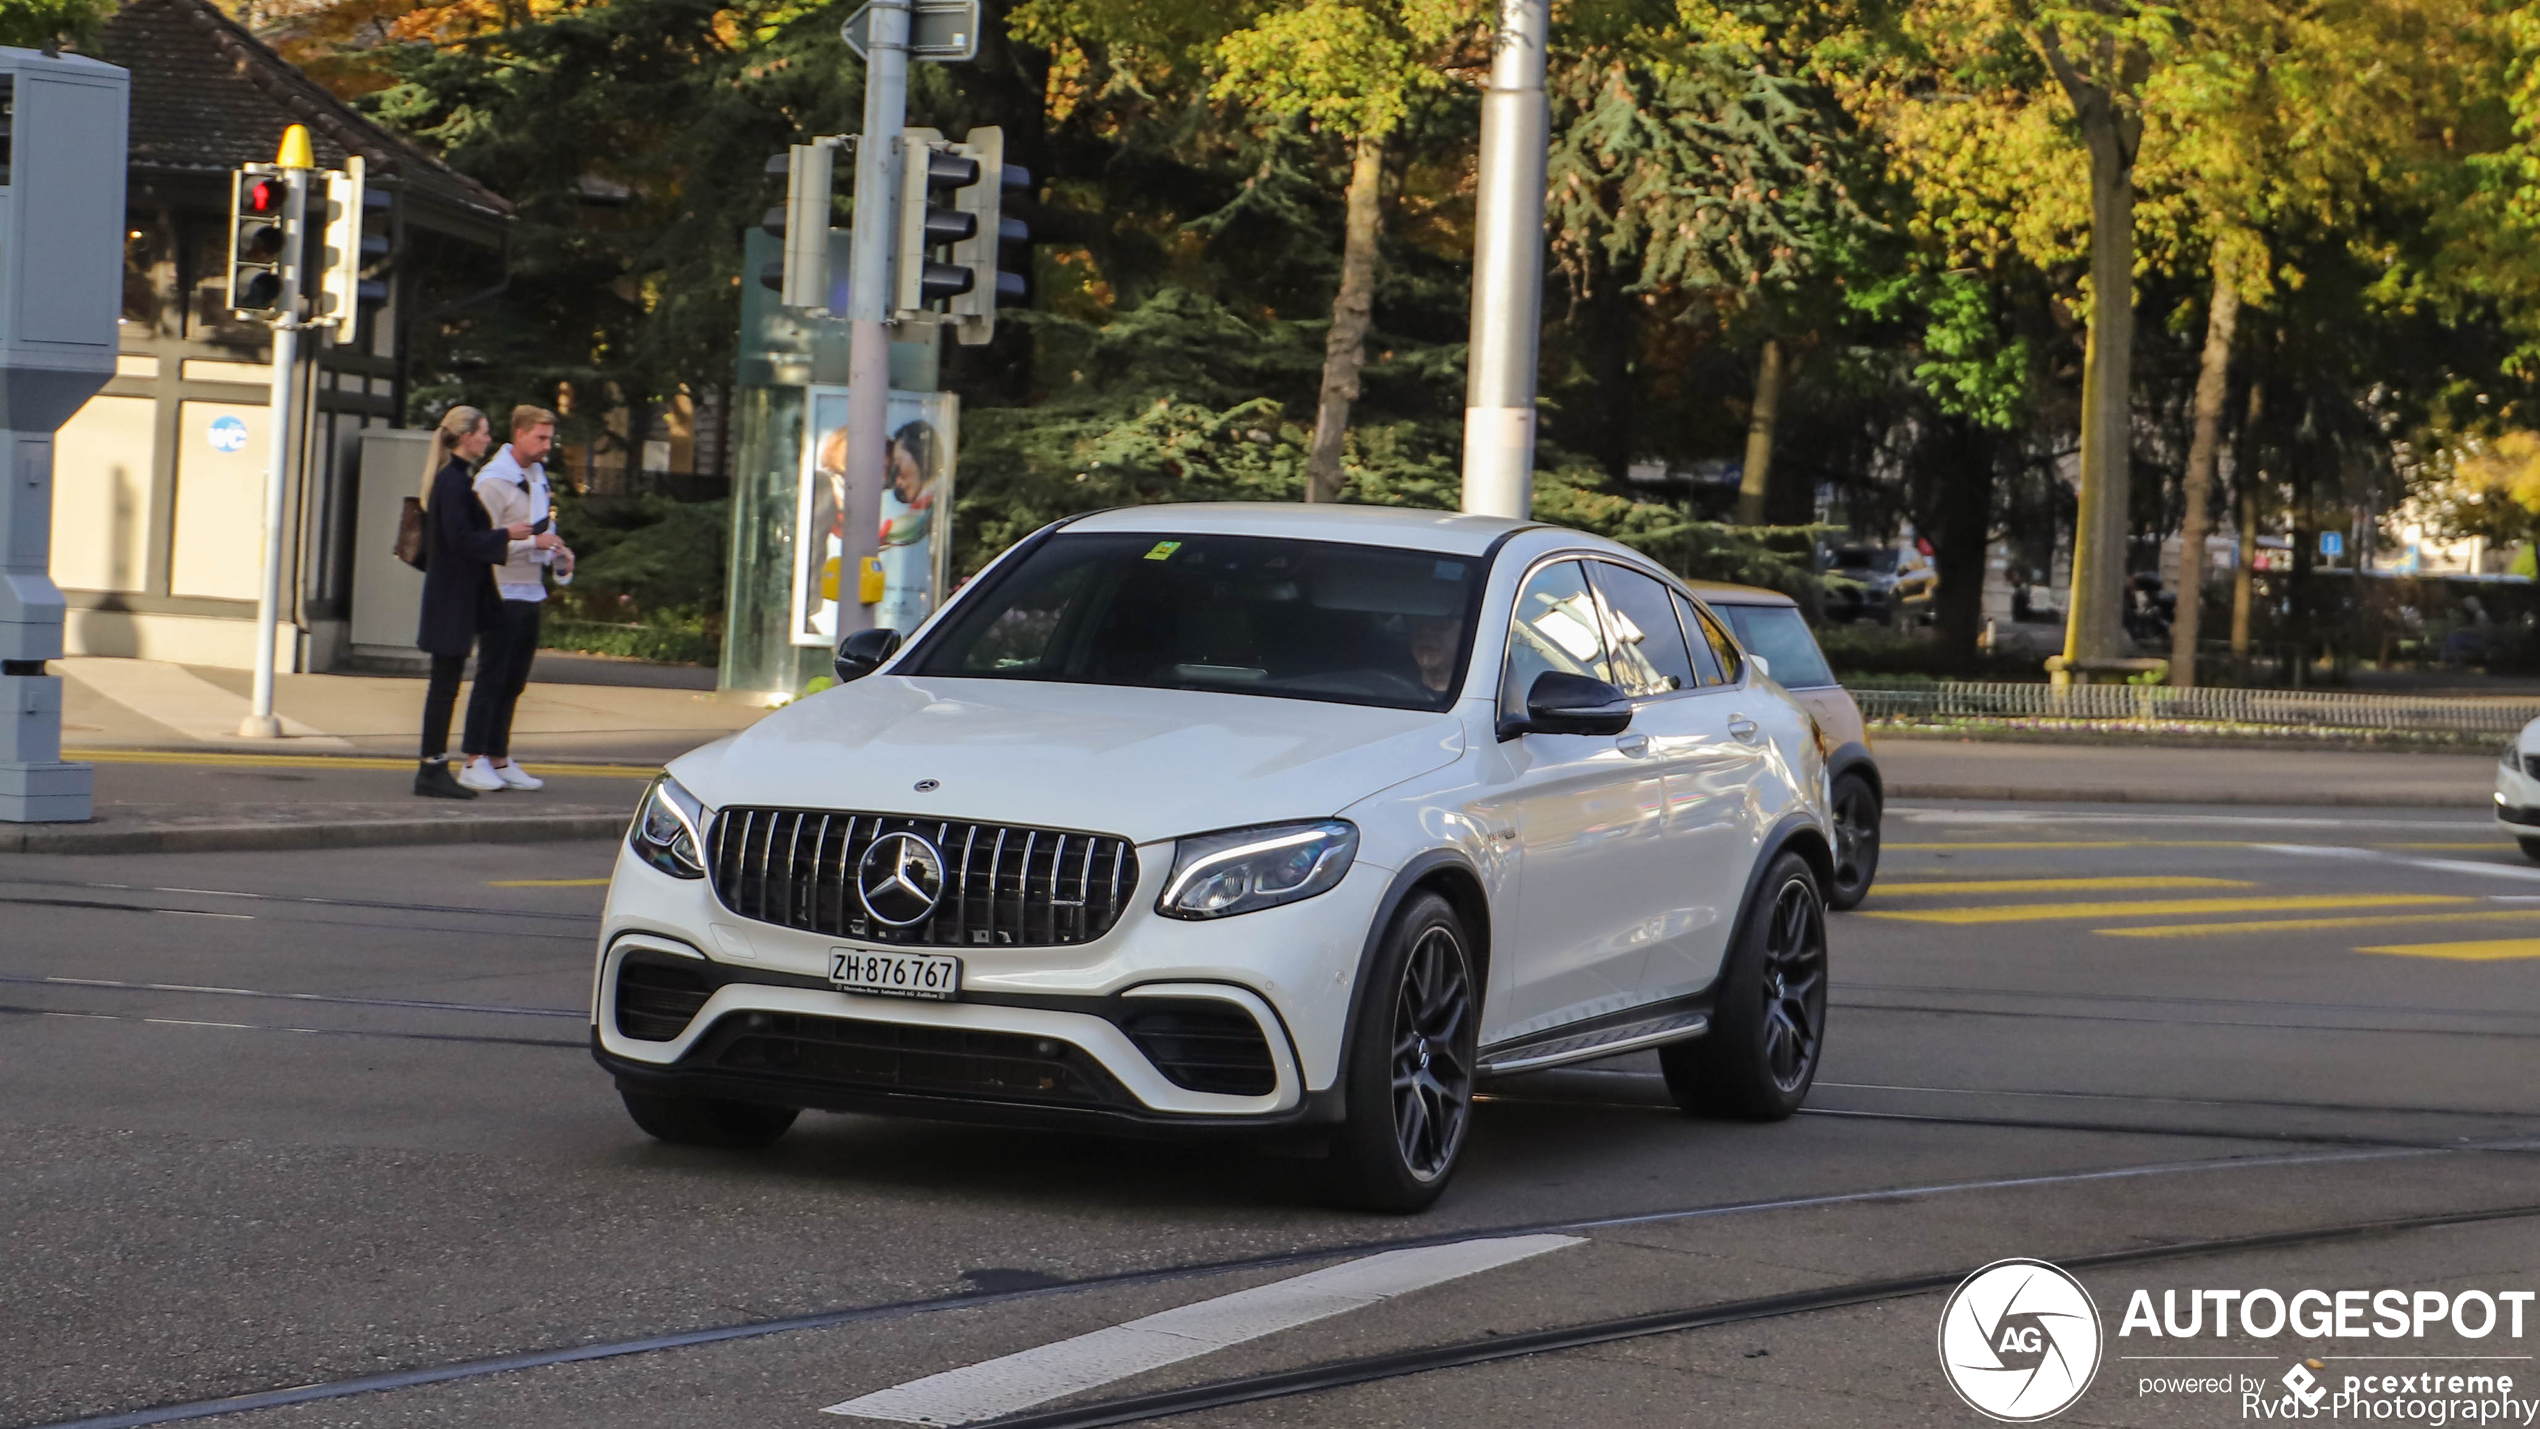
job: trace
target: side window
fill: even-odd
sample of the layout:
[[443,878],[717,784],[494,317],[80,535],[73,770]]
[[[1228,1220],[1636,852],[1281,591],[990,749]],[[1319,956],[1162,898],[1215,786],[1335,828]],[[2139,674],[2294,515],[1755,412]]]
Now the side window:
[[1670,592],[1656,579],[1612,562],[1595,562],[1591,573],[1605,606],[1607,642],[1615,683],[1635,699],[1692,688],[1697,684],[1682,630],[1670,606]]
[[1580,561],[1562,561],[1535,571],[1520,591],[1511,617],[1507,657],[1501,690],[1501,711],[1508,715],[1523,715],[1527,695],[1537,677],[1552,670],[1610,680],[1610,671],[1599,629],[1599,616]]
[[1673,605],[1683,631],[1690,636],[1690,651],[1701,685],[1714,686],[1724,683],[1720,661],[1710,642],[1705,638],[1702,620],[1695,606],[1683,596],[1670,592]]
[[1722,667],[1724,682],[1734,684],[1742,677],[1742,658],[1736,645],[1724,627],[1708,612],[1697,608],[1696,613],[1701,631]]

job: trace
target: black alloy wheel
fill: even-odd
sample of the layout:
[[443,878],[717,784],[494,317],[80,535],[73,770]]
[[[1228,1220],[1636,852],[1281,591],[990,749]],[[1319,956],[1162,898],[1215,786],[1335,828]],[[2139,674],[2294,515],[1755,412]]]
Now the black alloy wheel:
[[649,1135],[672,1144],[751,1149],[769,1144],[783,1136],[800,1114],[796,1108],[639,1090],[620,1084],[621,1098],[632,1120]]
[[1478,1009],[1468,935],[1452,906],[1432,892],[1405,901],[1369,970],[1348,1055],[1347,1122],[1333,1145],[1339,1192],[1349,1203],[1371,1210],[1407,1212],[1425,1208],[1442,1192],[1457,1164],[1469,1129],[1478,1032]]
[[1883,808],[1879,794],[1864,776],[1849,772],[1833,780],[1831,800],[1835,839],[1835,870],[1827,892],[1827,906],[1836,911],[1848,911],[1866,900],[1876,875],[1880,853],[1880,826]]
[[1793,1114],[1805,1099],[1821,1059],[1826,1026],[1828,960],[1824,909],[1814,872],[1800,856],[1786,851],[1775,859],[1733,944],[1718,982],[1711,1029],[1702,1037],[1660,1049],[1662,1071],[1673,1098],[1689,1113],[1749,1120],[1779,1120]]

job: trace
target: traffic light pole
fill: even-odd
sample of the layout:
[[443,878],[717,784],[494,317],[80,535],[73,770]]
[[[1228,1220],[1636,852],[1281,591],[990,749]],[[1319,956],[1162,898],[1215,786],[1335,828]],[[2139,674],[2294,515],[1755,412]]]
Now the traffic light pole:
[[[255,660],[250,712],[241,723],[239,737],[252,739],[279,739],[283,729],[274,711],[275,653],[281,598],[290,455],[296,445],[293,404],[298,335],[304,324],[293,310],[297,303],[288,298],[273,323],[268,430],[269,459],[266,488],[263,552],[255,630]],[[290,187],[289,212],[304,215],[310,169],[288,167],[283,175]]]
[[[863,130],[855,151],[857,164],[850,258],[849,430],[845,471],[848,509],[844,512],[847,551],[859,571],[865,558],[874,555],[887,472],[890,317],[896,289],[891,272],[899,190],[900,139],[906,116],[910,8],[907,0],[872,0],[868,33]],[[870,626],[874,607],[842,599],[838,603],[838,636]]]
[[1521,518],[1530,516],[1543,255],[1548,113],[1544,87],[1549,0],[1500,0],[1500,19],[1482,115],[1461,506],[1465,511]]

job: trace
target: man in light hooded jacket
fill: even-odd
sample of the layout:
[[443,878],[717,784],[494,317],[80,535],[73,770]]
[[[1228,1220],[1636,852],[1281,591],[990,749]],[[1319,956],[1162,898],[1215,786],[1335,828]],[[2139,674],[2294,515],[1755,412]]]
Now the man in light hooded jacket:
[[[535,538],[510,542],[508,561],[494,572],[503,607],[500,623],[481,636],[468,727],[487,730],[487,748],[457,776],[462,786],[485,792],[507,789],[536,790],[544,785],[509,758],[508,744],[514,712],[539,645],[548,570],[569,581],[574,557],[568,546],[540,549]],[[527,522],[539,533],[552,529],[551,494],[542,461],[553,445],[555,415],[543,407],[522,404],[511,412],[511,439],[478,470],[474,491],[497,527]]]

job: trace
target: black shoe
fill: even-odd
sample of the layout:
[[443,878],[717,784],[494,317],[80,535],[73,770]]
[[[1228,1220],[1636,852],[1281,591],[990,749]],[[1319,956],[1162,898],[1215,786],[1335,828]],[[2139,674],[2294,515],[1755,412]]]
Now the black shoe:
[[477,793],[460,785],[451,772],[447,760],[425,760],[420,763],[414,785],[414,793],[419,796],[456,799],[473,799],[478,797]]

